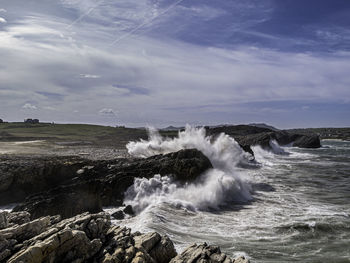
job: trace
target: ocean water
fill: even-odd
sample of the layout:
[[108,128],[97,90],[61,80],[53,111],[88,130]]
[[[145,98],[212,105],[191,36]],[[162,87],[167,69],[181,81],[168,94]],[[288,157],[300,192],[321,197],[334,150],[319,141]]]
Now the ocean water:
[[302,149],[291,147],[282,148],[272,141],[273,152],[265,151],[259,147],[254,147],[256,162],[249,162],[249,155],[243,152],[232,138],[222,135],[215,139],[206,137],[204,130],[187,127],[185,131],[180,133],[177,139],[164,139],[155,131],[151,132],[149,141],[132,142],[127,145],[130,154],[145,157],[160,153],[164,153],[186,148],[198,148],[212,161],[214,168],[201,176],[196,182],[181,186],[170,177],[162,177],[158,175],[149,180],[138,178],[126,194],[126,203],[134,206],[138,216],[115,222],[143,232],[156,231],[170,236],[179,252],[190,244],[206,242],[220,246],[222,250],[232,256],[245,255],[254,262],[350,262],[350,142],[342,141],[322,141],[322,149]]

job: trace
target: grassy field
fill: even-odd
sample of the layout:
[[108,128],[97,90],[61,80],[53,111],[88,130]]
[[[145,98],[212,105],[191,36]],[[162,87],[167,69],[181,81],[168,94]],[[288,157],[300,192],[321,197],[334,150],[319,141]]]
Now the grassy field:
[[114,127],[94,125],[84,124],[60,124],[42,123],[36,124],[14,123],[0,123],[0,140],[5,141],[28,140],[46,140],[48,141],[73,143],[90,144],[106,146],[113,146],[124,145],[131,140],[136,140],[140,138],[147,138],[147,132],[143,129],[138,129],[119,127]]

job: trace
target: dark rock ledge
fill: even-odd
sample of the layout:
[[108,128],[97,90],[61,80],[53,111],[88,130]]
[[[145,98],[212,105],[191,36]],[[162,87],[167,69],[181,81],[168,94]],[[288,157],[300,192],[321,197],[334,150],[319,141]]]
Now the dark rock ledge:
[[[159,155],[144,159],[121,159],[101,161],[75,160],[69,163],[65,161],[62,165],[64,169],[56,163],[56,169],[51,169],[44,173],[38,173],[32,176],[33,172],[26,175],[24,169],[24,174],[19,174],[7,173],[0,177],[0,186],[2,181],[11,180],[11,184],[8,184],[0,196],[6,196],[7,203],[16,202],[21,202],[18,206],[14,208],[14,212],[25,211],[31,213],[31,219],[39,218],[43,216],[59,214],[62,218],[68,218],[84,212],[96,213],[102,211],[102,206],[122,206],[125,192],[134,182],[134,178],[152,178],[155,174],[166,175],[171,175],[178,181],[183,183],[193,181],[212,166],[208,158],[201,152],[195,149],[189,149],[163,155]],[[11,200],[12,194],[18,191],[25,193],[26,198],[15,196],[15,199]],[[36,182],[40,182],[42,186],[30,188],[28,185],[35,185]],[[52,184],[51,180],[55,180],[56,184]],[[52,162],[50,161],[46,163],[49,166]],[[62,181],[58,179],[63,177]]]
[[28,263],[41,262],[77,262],[110,263],[114,262],[123,263],[184,263],[188,262],[195,263],[246,263],[250,261],[242,257],[233,259],[221,252],[218,247],[204,244],[190,246],[178,255],[171,240],[166,236],[162,236],[156,232],[144,234],[138,232],[132,233],[129,228],[112,225],[109,214],[103,212],[95,214],[85,213],[62,220],[60,216],[47,216],[29,221],[30,215],[24,212],[17,213],[0,212],[0,262],[17,263],[24,262]]

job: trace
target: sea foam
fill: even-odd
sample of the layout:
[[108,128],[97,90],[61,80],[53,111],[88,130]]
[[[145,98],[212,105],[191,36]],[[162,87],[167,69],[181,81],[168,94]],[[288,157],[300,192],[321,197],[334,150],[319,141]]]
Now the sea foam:
[[194,210],[198,210],[217,209],[221,206],[239,202],[245,202],[252,199],[251,192],[251,187],[242,173],[238,171],[237,165],[248,158],[248,154],[242,150],[236,141],[228,135],[221,134],[214,138],[207,136],[204,128],[195,128],[187,125],[185,130],[178,133],[178,137],[172,138],[164,138],[154,129],[149,129],[149,140],[143,140],[127,143],[127,147],[129,154],[139,157],[149,157],[158,154],[163,154],[177,151],[184,149],[196,148],[209,158],[214,168],[201,175],[195,182],[188,184],[182,185],[174,181],[172,177],[156,175],[152,179],[140,178],[136,178],[133,186],[130,187],[125,194],[125,203],[133,206],[136,212],[140,212],[150,206],[164,202]]

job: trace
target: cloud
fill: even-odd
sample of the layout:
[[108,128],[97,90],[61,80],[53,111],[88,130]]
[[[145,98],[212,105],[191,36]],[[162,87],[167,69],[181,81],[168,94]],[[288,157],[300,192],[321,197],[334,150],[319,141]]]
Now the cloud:
[[80,78],[95,79],[101,78],[102,77],[98,75],[88,74],[80,74]]
[[[58,110],[50,112],[50,120],[89,122],[107,122],[105,116],[115,116],[113,109],[118,104],[118,119],[130,125],[140,126],[146,123],[156,124],[171,121],[177,123],[204,121],[231,121],[238,116],[249,113],[245,104],[254,103],[252,115],[287,114],[285,108],[269,106],[274,101],[298,101],[297,108],[315,103],[347,103],[350,97],[349,82],[350,52],[343,49],[335,49],[330,52],[312,52],[308,49],[302,50],[285,50],[276,46],[285,46],[289,43],[306,42],[302,39],[289,38],[258,28],[269,20],[275,11],[272,1],[244,0],[226,1],[184,1],[162,16],[158,16],[175,1],[126,0],[116,1],[99,1],[99,6],[90,11],[97,1],[62,0],[42,3],[21,8],[9,1],[3,6],[15,16],[8,18],[15,23],[8,23],[0,33],[0,55],[1,59],[0,82],[0,112],[6,112],[14,118],[20,118],[17,106],[33,102],[40,102],[36,113],[48,116],[44,107],[52,107]],[[309,28],[313,35],[331,42],[344,41],[346,35],[339,39],[325,32],[333,32],[331,28],[324,27],[322,33],[317,24]],[[114,46],[109,44],[143,24],[146,25],[124,38]],[[306,38],[308,45],[316,46],[312,40]],[[73,25],[68,27],[83,14],[87,14]],[[336,35],[342,35],[343,29],[339,28]],[[84,109],[74,114],[75,109]],[[261,100],[267,104],[260,105]]]
[[6,9],[0,8],[0,12],[7,12]]
[[0,23],[7,23],[6,19],[1,17],[0,18]]
[[37,110],[38,108],[36,106],[29,103],[27,103],[23,105],[22,108],[22,109],[31,110]]
[[99,113],[100,115],[109,116],[114,116],[116,115],[113,110],[113,109],[108,108],[104,108],[100,110],[99,109]]

